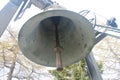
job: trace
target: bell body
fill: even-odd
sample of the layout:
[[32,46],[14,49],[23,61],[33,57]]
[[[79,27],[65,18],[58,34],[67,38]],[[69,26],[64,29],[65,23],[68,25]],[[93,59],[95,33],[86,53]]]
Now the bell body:
[[56,65],[56,55],[54,51],[55,45],[56,47],[55,34],[55,25],[58,21],[58,26],[57,24],[59,36],[59,41],[63,49],[63,52],[61,53],[62,63],[63,66],[66,66],[74,63],[85,57],[86,57],[87,54],[89,54],[94,45],[94,43],[95,37],[93,28],[91,23],[86,19],[82,16],[74,12],[66,10],[48,10],[36,15],[30,19],[24,24],[19,33],[18,40],[19,46],[22,52],[27,58],[36,63],[42,65],[51,67],[55,67]]

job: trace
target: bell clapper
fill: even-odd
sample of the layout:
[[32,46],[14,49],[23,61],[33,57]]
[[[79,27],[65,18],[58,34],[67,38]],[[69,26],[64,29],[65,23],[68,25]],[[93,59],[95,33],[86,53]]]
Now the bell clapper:
[[57,18],[53,18],[52,21],[54,22],[55,28],[55,34],[56,44],[56,48],[55,46],[54,50],[56,54],[56,66],[58,71],[59,71],[63,70],[62,63],[61,53],[63,52],[63,49],[60,44],[59,38],[58,25],[60,21],[60,17],[55,17]]
[[58,71],[59,71],[63,70],[62,64],[61,53],[63,50],[61,47],[56,47],[54,50],[56,54],[56,66]]

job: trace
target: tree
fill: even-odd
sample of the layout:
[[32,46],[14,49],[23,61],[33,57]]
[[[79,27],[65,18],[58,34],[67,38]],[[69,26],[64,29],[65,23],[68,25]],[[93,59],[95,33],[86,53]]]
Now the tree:
[[105,38],[94,47],[93,51],[95,54],[95,56],[97,60],[97,62],[99,62],[103,64],[102,73],[103,71],[103,78],[106,80],[110,79],[111,80],[115,79],[118,80],[120,79],[119,75],[120,73],[120,66],[119,68],[120,64],[120,45],[119,47],[120,43],[120,40],[109,36],[108,36]]
[[18,44],[17,39],[16,32],[12,31],[10,28],[6,30],[3,37],[2,38],[0,42],[0,80],[7,80],[5,79],[10,80],[14,79],[19,80],[43,80],[43,77],[47,78],[47,80],[49,80],[53,79],[53,78],[49,72],[48,74],[48,72],[45,68],[45,67],[38,65],[32,62],[26,58],[22,54],[20,51],[17,42]]
[[54,70],[50,71],[50,73],[51,73],[55,76],[57,80],[89,80],[88,72],[87,71],[85,63],[85,60],[84,59],[79,62],[71,65],[70,66],[66,66],[63,70],[64,71],[60,71]]

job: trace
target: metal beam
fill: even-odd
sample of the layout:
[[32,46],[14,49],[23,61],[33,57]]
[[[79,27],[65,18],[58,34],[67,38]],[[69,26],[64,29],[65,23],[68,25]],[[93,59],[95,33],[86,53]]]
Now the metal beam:
[[54,3],[50,0],[31,0],[31,3],[35,5],[37,7],[41,9],[44,9],[49,6],[53,4]]
[[[85,58],[85,59],[89,73],[91,80],[103,80],[99,71],[98,68],[97,64],[92,52],[88,54]],[[96,37],[95,44],[96,44],[106,37],[108,35],[106,33],[96,32]]]
[[[13,17],[19,7],[23,1],[26,2],[28,1],[26,0],[11,0],[6,4],[8,5],[4,5],[6,6],[0,11],[0,38],[7,27],[9,23]],[[50,0],[30,0],[30,2],[36,6],[41,9],[43,9],[53,4],[54,3]],[[20,14],[19,12],[18,16]]]
[[99,71],[98,68],[97,64],[93,56],[93,55],[92,51],[88,56],[85,57],[87,58],[85,58],[88,69],[88,70],[90,74],[89,73],[91,80],[103,80]]
[[101,41],[101,40],[107,36],[107,34],[105,33],[99,33],[100,35],[96,38],[95,43],[96,44]]
[[98,29],[96,29],[95,30],[110,36],[113,37],[118,38],[116,39],[120,39],[120,29],[108,26],[100,25],[96,24],[96,26],[97,28],[101,28],[105,30],[104,32]]
[[22,3],[23,0],[10,0],[0,12],[0,38],[1,36],[7,27],[9,23],[13,17],[21,3]]

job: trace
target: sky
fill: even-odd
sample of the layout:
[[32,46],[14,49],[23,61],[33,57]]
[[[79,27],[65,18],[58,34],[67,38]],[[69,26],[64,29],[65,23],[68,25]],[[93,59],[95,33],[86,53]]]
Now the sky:
[[0,10],[4,7],[9,0],[0,0]]
[[[69,10],[76,12],[79,12],[83,10],[89,10],[103,17],[103,18],[110,19],[112,17],[116,17],[116,21],[119,25],[120,23],[120,14],[119,16],[120,12],[119,7],[120,7],[119,2],[119,0],[53,0],[51,1],[55,1],[61,5],[65,7]],[[0,11],[4,6],[9,0],[0,0]]]
[[120,2],[119,0],[68,0],[70,1],[66,0],[53,0],[55,1],[59,3],[59,4],[64,6],[68,9],[76,12],[79,12],[83,10],[89,10],[99,15],[104,18],[109,19],[112,17],[116,17],[116,21],[119,25],[120,23],[120,12],[119,8],[120,6],[119,2]]
[[55,1],[69,9],[75,11],[75,12],[79,12],[79,11],[87,9],[87,10],[91,10],[104,16],[109,17],[114,16],[118,16],[120,12],[119,9],[120,5],[119,4],[119,0],[68,0],[70,1],[66,0],[55,0]]

